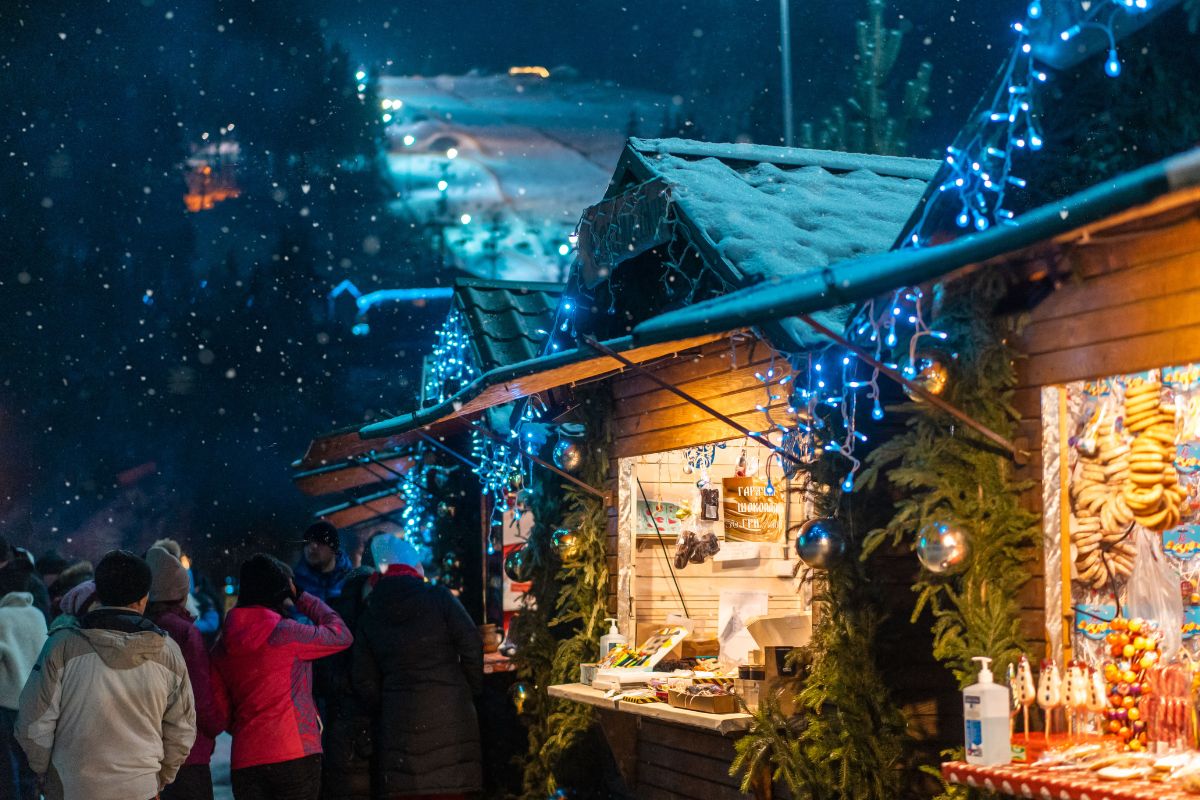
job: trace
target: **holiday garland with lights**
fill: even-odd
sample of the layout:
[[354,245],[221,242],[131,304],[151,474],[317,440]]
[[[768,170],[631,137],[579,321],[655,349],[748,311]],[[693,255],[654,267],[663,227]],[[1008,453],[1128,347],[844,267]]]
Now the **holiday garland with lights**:
[[[522,711],[528,727],[528,751],[522,762],[522,800],[544,800],[560,790],[560,776],[568,759],[594,760],[595,752],[581,752],[580,743],[593,722],[592,707],[547,696],[548,686],[576,681],[580,663],[597,661],[607,608],[608,574],[606,554],[607,513],[602,500],[572,484],[549,479],[537,483],[531,505],[536,523],[528,544],[533,574],[529,601],[514,619],[510,636],[518,643],[514,660],[526,693]],[[610,401],[601,390],[577,394],[580,405],[575,413],[588,425],[578,477],[590,486],[604,485],[608,473]],[[551,533],[559,528],[574,537]]]
[[[891,522],[867,536],[866,554],[885,543],[915,543],[920,532],[931,525],[943,525],[964,531],[970,548],[958,573],[934,574],[925,569],[912,588],[919,594],[912,617],[915,622],[927,607],[933,615],[934,653],[965,687],[975,678],[972,656],[990,656],[999,675],[1025,651],[1018,594],[1030,577],[1027,567],[1037,542],[1039,517],[1021,505],[1020,495],[1031,485],[1013,479],[1014,463],[993,445],[940,410],[913,403],[907,430],[879,446],[869,457],[864,481],[869,485],[884,477],[899,495]],[[1012,320],[996,315],[996,307],[1008,287],[1006,277],[984,271],[974,278],[953,283],[948,288],[937,322],[958,352],[946,397],[948,401],[1001,435],[1011,436],[1017,416],[1009,403],[1015,379]]]

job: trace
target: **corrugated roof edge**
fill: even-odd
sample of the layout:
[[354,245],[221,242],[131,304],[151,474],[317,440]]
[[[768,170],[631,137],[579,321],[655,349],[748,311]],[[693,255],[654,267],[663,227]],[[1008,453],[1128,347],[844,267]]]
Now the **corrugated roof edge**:
[[930,281],[956,269],[1011,253],[1153,200],[1169,192],[1200,185],[1200,147],[1106,181],[1074,195],[1023,214],[1010,224],[998,225],[984,232],[970,234],[948,243],[922,249],[898,250],[838,263],[783,282],[768,282],[652,318],[635,327],[632,336],[638,346],[750,326],[781,318],[824,310],[841,304],[858,302],[896,288]]
[[531,282],[496,280],[472,277],[460,277],[455,280],[454,287],[464,286],[472,288],[517,291],[555,292],[560,293],[564,290],[565,284],[550,282]]
[[866,169],[883,176],[931,181],[940,166],[940,161],[905,157],[876,155],[742,143],[709,143],[675,138],[661,139],[649,139],[631,138],[628,145],[641,154],[659,154],[699,158],[712,158],[799,167],[817,166],[834,171],[851,171]]

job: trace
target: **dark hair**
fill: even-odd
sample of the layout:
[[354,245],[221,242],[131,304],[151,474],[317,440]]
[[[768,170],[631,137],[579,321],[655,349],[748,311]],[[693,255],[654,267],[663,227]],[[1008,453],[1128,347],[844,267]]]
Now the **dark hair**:
[[263,606],[278,610],[282,608],[283,602],[291,596],[292,570],[284,563],[271,555],[259,553],[252,556],[241,565],[239,576],[239,591],[238,606]]
[[151,570],[147,563],[132,552],[121,550],[114,550],[107,553],[100,561],[95,570],[96,592],[101,604],[107,606],[130,606],[148,596],[152,580]]
[[319,520],[309,525],[304,534],[304,542],[315,541],[325,545],[335,552],[340,552],[341,548],[339,532],[336,526],[326,520]]

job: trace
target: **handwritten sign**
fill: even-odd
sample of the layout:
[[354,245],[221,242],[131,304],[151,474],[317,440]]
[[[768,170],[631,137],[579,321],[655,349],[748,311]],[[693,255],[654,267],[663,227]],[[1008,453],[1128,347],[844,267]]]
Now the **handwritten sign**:
[[753,477],[723,478],[723,504],[725,537],[727,541],[776,542],[782,540],[784,523],[784,498],[772,489],[764,478]]

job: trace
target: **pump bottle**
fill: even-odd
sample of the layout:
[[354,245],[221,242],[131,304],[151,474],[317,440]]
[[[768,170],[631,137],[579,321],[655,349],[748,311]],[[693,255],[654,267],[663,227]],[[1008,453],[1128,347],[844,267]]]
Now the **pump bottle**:
[[1007,764],[1011,761],[1011,734],[1009,712],[1009,695],[1007,687],[995,683],[990,668],[991,658],[974,656],[973,661],[982,662],[977,682],[967,687],[963,692],[964,706],[966,757],[967,763],[985,766]]
[[612,618],[605,618],[605,621],[611,622],[609,631],[600,638],[600,658],[602,659],[608,655],[609,651],[618,645],[623,645],[627,643],[626,637],[621,634],[616,626],[616,619]]

